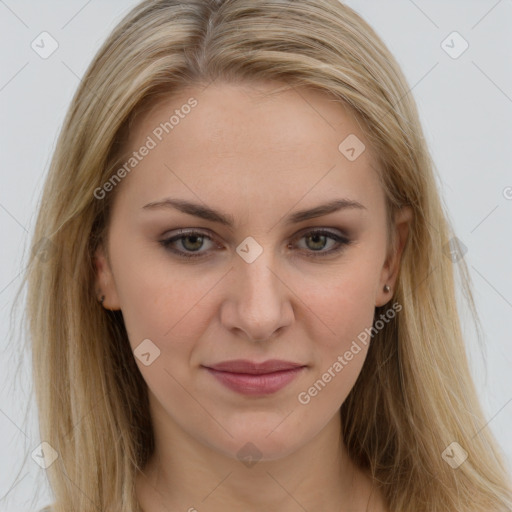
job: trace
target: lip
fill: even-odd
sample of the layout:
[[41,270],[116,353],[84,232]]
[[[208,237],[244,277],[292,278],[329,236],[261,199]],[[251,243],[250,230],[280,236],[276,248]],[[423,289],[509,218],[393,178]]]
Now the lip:
[[289,361],[274,359],[261,362],[260,363],[243,359],[238,359],[236,360],[226,361],[211,365],[205,366],[215,370],[236,373],[253,374],[257,375],[262,374],[266,374],[305,366],[303,364]]
[[280,360],[270,360],[259,363],[246,360],[234,360],[203,367],[220,382],[230,389],[239,393],[247,395],[264,395],[274,393],[285,387],[307,367],[299,363]]

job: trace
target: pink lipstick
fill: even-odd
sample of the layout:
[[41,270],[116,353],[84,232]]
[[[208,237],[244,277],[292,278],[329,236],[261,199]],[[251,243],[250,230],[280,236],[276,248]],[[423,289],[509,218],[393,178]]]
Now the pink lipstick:
[[305,369],[306,365],[289,361],[277,360],[268,360],[261,363],[254,362],[247,360],[234,360],[206,366],[204,366],[216,379],[230,389],[245,395],[264,395],[273,393],[283,388]]

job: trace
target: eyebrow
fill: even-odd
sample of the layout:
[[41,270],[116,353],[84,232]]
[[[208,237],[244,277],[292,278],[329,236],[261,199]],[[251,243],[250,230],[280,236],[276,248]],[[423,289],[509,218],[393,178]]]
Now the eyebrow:
[[[165,198],[165,199],[146,204],[143,208],[149,210],[163,208],[173,208],[185,213],[230,227],[235,224],[233,216],[200,204],[181,199]],[[289,215],[286,220],[286,224],[290,224],[297,223],[346,209],[353,209],[366,210],[366,207],[357,201],[345,198],[337,199],[310,209],[300,210]]]

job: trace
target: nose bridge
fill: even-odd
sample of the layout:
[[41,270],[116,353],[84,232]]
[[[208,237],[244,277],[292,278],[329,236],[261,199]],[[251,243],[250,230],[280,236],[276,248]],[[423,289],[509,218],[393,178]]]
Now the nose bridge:
[[240,296],[244,304],[248,304],[261,307],[265,305],[274,306],[280,301],[279,297],[280,291],[273,264],[274,260],[272,257],[263,257],[263,254],[255,261],[251,263],[239,262],[237,276],[239,280],[241,293]]
[[[278,329],[288,324],[291,320],[291,308],[287,288],[281,281],[274,256],[274,251],[256,244],[254,240],[248,240],[247,245],[241,243],[237,251],[241,256],[235,264],[234,271],[235,288],[234,299],[234,315],[231,321],[231,327],[237,327],[242,330],[252,339],[263,340],[269,338]],[[255,259],[251,259],[256,255]]]

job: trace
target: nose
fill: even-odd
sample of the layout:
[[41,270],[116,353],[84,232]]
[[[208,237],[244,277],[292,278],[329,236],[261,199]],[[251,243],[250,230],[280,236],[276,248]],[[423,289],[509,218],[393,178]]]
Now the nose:
[[252,341],[265,341],[276,335],[278,331],[282,331],[294,321],[294,313],[291,298],[293,294],[282,271],[277,268],[272,258],[265,256],[271,251],[264,251],[253,263],[248,263],[240,258],[236,261],[233,269],[230,273],[229,296],[223,304],[221,314],[221,321],[224,327],[231,331],[242,331],[246,338]]

